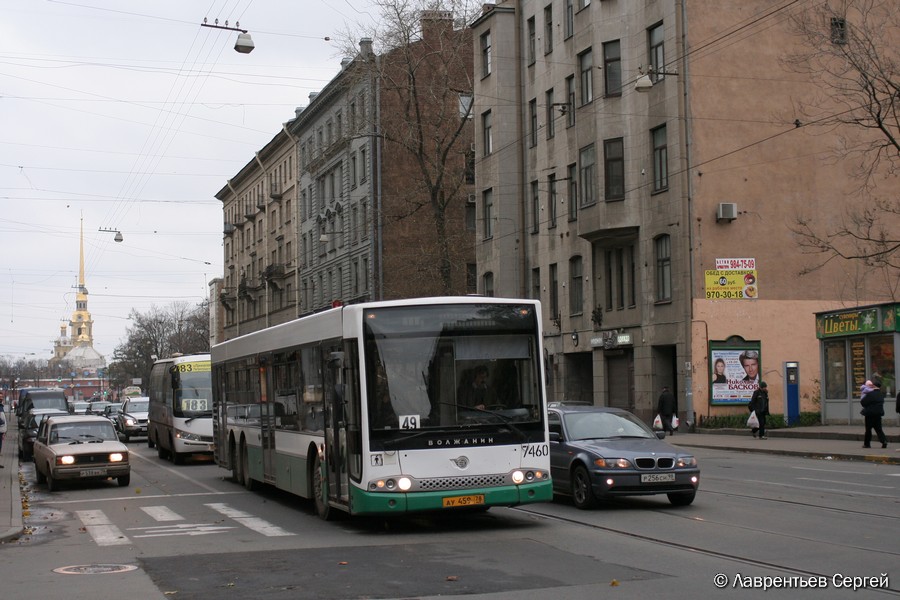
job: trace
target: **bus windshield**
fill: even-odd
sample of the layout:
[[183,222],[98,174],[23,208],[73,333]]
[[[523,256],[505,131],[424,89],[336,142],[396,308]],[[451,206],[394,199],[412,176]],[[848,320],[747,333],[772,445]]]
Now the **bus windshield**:
[[453,429],[504,424],[516,430],[542,430],[542,400],[536,316],[531,305],[483,305],[473,312],[471,304],[373,309],[365,313],[365,352],[369,423],[373,440],[391,437],[384,432],[420,429]]
[[196,371],[180,370],[179,378],[180,387],[176,388],[175,395],[175,415],[183,417],[193,418],[212,415],[212,399],[210,371],[207,364],[206,371]]

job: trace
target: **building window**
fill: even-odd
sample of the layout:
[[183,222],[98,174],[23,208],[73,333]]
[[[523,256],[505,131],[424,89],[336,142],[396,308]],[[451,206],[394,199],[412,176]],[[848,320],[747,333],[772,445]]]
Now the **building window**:
[[491,74],[492,65],[491,64],[492,57],[491,40],[491,35],[489,31],[481,35],[480,40],[482,68],[482,77],[486,77]]
[[546,108],[545,112],[546,122],[546,135],[547,139],[552,139],[555,135],[555,116],[554,109],[556,108],[554,105],[554,90],[551,88],[545,92],[545,96]]
[[539,184],[537,180],[531,182],[532,227],[532,233],[539,233],[540,217],[540,205]]
[[529,103],[529,121],[530,125],[529,138],[529,146],[534,148],[537,144],[537,131],[538,127],[537,112],[537,106],[536,99],[532,99]]
[[549,287],[550,319],[558,319],[560,314],[558,292],[558,275],[557,264],[549,264]]
[[570,164],[567,168],[568,198],[569,216],[569,221],[573,221],[577,220],[578,208],[579,204],[577,190],[578,190],[577,177],[577,164]]
[[582,106],[592,102],[593,96],[593,67],[592,50],[589,49],[578,55],[578,60],[580,76],[581,90],[581,96],[580,98]]
[[665,63],[664,40],[664,33],[663,24],[661,23],[648,30],[648,34],[649,54],[648,56],[651,69],[650,78],[655,83],[664,79]]
[[474,195],[472,195],[474,201],[470,202],[467,202],[465,210],[465,218],[466,230],[474,232],[476,229],[476,206],[474,200]]
[[494,282],[493,273],[488,272],[483,275],[483,296],[494,297]]
[[604,178],[605,184],[604,191],[606,200],[619,200],[624,199],[625,194],[624,185],[624,147],[622,138],[618,138],[604,141]]
[[664,125],[651,131],[653,151],[653,192],[665,191],[668,187],[667,156],[667,139],[666,126]]
[[669,235],[661,235],[655,239],[656,273],[656,301],[670,301],[672,297],[671,264],[671,243]]
[[574,75],[568,76],[565,81],[566,85],[566,127],[573,127],[575,124],[575,82]]
[[579,169],[580,167],[579,179],[581,194],[581,206],[587,206],[593,204],[596,200],[595,150],[593,143],[580,151],[579,156]]
[[540,300],[541,295],[540,280],[540,268],[533,268],[531,271],[531,298],[536,300]]
[[466,263],[466,286],[468,294],[477,294],[477,267],[475,263]]
[[831,24],[831,41],[833,44],[842,45],[847,43],[847,30],[846,19],[839,17],[832,17],[830,22]]
[[579,10],[583,9],[591,5],[591,0],[579,0]]
[[476,160],[474,148],[466,152],[465,184],[475,184],[475,168]]
[[621,60],[620,44],[619,40],[603,43],[604,63],[604,92],[606,96],[621,96],[622,81]]
[[574,33],[574,0],[565,0],[565,30],[564,34],[565,38],[571,37]]
[[544,9],[544,55],[548,54],[552,52],[553,42],[553,32],[552,5],[547,5]]
[[555,174],[550,174],[548,180],[548,197],[549,227],[556,227],[557,223],[558,200],[557,189],[557,183]]
[[361,148],[359,152],[360,156],[359,165],[360,171],[360,175],[359,179],[361,183],[366,182],[367,178],[367,151],[365,148]]
[[527,50],[528,64],[533,65],[536,59],[536,24],[535,17],[531,16],[527,21]]
[[603,254],[603,277],[605,293],[605,310],[623,309],[627,306],[633,308],[635,304],[636,292],[636,262],[633,245],[604,249]]
[[493,234],[493,210],[492,189],[487,189],[482,194],[482,207],[484,239],[492,238]]
[[571,315],[577,315],[583,313],[583,268],[582,259],[579,255],[571,258],[569,262],[570,274],[569,305]]
[[491,111],[489,110],[482,114],[482,126],[483,148],[483,153],[485,157],[492,153],[492,122]]
[[472,110],[474,105],[473,102],[474,98],[473,95],[460,93],[458,96],[459,102],[459,117],[462,119],[470,119],[473,117]]

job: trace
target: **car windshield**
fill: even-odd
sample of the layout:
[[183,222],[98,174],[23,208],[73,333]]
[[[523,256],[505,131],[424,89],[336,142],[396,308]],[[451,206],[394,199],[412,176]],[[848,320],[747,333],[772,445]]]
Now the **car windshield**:
[[138,412],[136,413],[144,412],[148,412],[149,408],[148,402],[144,401],[140,402],[128,402],[126,411],[131,413]]
[[90,442],[113,441],[118,439],[115,430],[110,423],[91,422],[93,423],[69,423],[57,425],[50,431],[50,443],[54,444],[59,443],[81,443]]
[[622,438],[656,438],[655,433],[633,415],[629,413],[599,412],[572,412],[564,415],[567,433],[570,440],[608,439]]

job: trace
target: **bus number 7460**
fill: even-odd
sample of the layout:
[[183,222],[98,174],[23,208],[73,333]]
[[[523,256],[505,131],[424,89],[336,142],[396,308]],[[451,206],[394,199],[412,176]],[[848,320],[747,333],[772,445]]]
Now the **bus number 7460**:
[[546,444],[530,444],[523,446],[523,455],[526,457],[544,457],[549,455],[549,446]]

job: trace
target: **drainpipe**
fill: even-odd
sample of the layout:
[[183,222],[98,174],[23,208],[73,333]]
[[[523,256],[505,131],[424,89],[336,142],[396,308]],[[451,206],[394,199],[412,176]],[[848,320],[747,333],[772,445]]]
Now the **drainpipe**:
[[[282,128],[284,132],[292,142],[293,146],[294,162],[297,167],[294,184],[295,189],[299,192],[300,182],[300,170],[299,141],[290,132],[287,127],[287,123],[283,123]],[[300,231],[299,204],[300,194],[297,192],[293,210],[292,221],[295,225],[294,236],[294,244],[295,252],[299,252]],[[295,262],[294,274],[295,282],[294,290],[295,296],[295,316],[300,317],[300,276],[299,278],[300,266],[299,261],[292,256],[290,259]]]
[[[269,183],[268,174],[264,165],[259,157],[259,152],[255,152],[254,157],[263,172],[264,178],[263,195],[263,202],[266,203],[266,195],[268,191],[268,186],[264,184]],[[267,261],[269,257],[269,239],[267,231],[268,228],[265,217],[265,209],[264,212],[263,222],[264,241],[264,256]],[[265,294],[265,327],[269,328],[269,290],[268,281],[264,280]],[[258,276],[262,279],[263,275],[261,271]]]
[[[236,313],[235,317],[236,337],[240,335],[240,299],[237,290],[237,286],[235,286],[236,293],[235,296],[235,309]],[[234,196],[236,206],[239,212],[240,210],[238,194],[231,184],[231,178],[226,181],[227,186]]]
[[[689,73],[687,55],[687,39],[686,28],[688,23],[686,1],[678,0],[680,14],[681,42],[681,48],[679,54],[682,59],[677,79],[682,90],[684,123],[683,123],[686,198],[687,208],[687,226],[689,246],[688,250],[689,270],[689,301],[686,310],[687,321],[689,325],[686,332],[686,344],[688,355],[693,358],[692,335],[693,327],[693,301],[695,286],[694,246],[693,225],[693,181],[691,170],[692,133],[690,113]],[[685,375],[685,411],[690,431],[696,424],[693,402],[692,375],[693,365],[689,371]],[[707,329],[707,344],[709,338]]]

